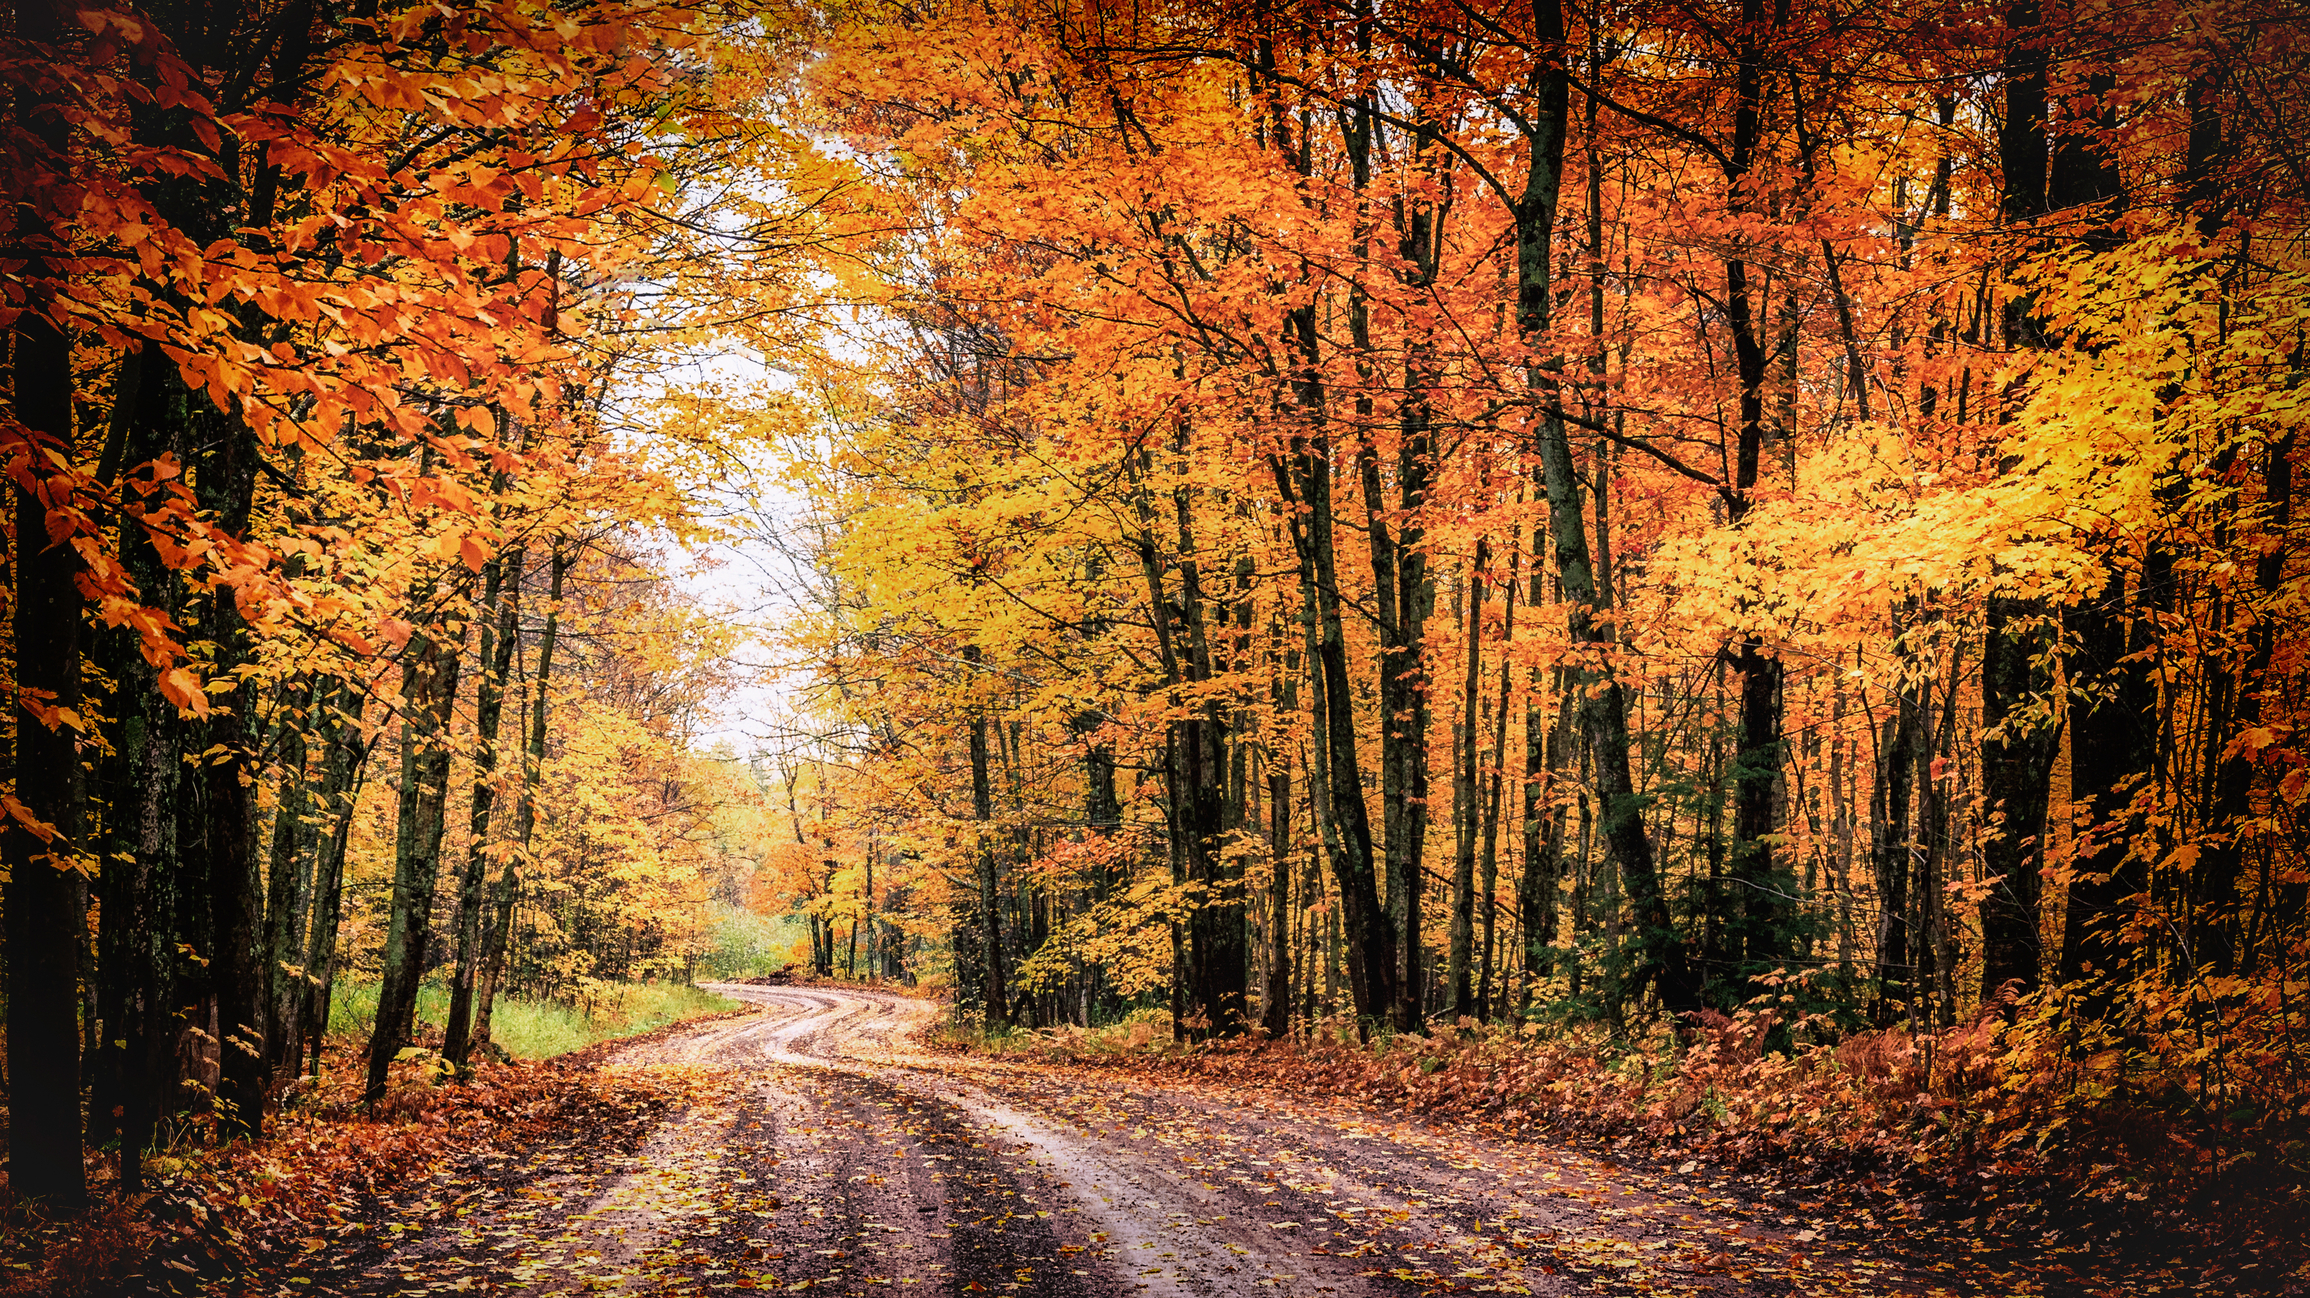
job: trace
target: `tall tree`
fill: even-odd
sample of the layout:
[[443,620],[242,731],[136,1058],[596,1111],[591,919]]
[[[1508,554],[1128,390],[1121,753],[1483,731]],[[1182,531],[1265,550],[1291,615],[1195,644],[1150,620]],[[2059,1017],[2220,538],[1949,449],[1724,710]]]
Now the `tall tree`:
[[[68,525],[59,529],[50,520],[76,511],[69,478],[35,486],[20,479],[13,490],[13,796],[0,836],[8,877],[0,900],[7,940],[7,1060],[10,1106],[8,1157],[11,1185],[18,1194],[74,1208],[86,1199],[86,1182],[80,1154],[80,1055],[76,993],[77,945],[85,927],[78,877],[85,848],[80,730],[83,598],[77,582],[82,564]],[[14,109],[33,157],[15,192],[12,251],[35,295],[17,310],[11,341],[11,417],[7,440],[33,455],[72,458],[76,453],[73,374],[59,263],[69,254],[70,161],[64,105],[56,87],[29,80],[16,86]],[[49,50],[58,76],[70,63],[59,55],[68,24],[62,6],[37,0],[18,12],[23,35],[36,50]]]
[[[463,622],[445,616],[437,625],[413,629],[402,659],[400,766],[391,899],[375,1021],[367,1051],[365,1098],[372,1103],[384,1095],[391,1064],[411,1041],[419,987],[425,969],[446,816],[451,767],[450,730],[462,659]],[[438,579],[428,579],[423,593],[413,602],[422,607],[441,595]]]
[[[1525,176],[1513,209],[1516,243],[1516,326],[1538,359],[1526,372],[1538,409],[1532,438],[1547,498],[1555,569],[1566,605],[1567,632],[1573,643],[1594,654],[1613,643],[1610,626],[1596,619],[1599,595],[1590,555],[1583,484],[1573,463],[1562,405],[1562,358],[1548,346],[1553,302],[1553,236],[1561,194],[1570,91],[1563,10],[1554,0],[1536,0],[1531,103],[1521,116],[1528,154]],[[1677,1012],[1698,1008],[1699,996],[1681,935],[1671,921],[1631,771],[1625,688],[1608,664],[1584,661],[1570,682],[1594,764],[1606,838],[1621,869],[1638,932],[1639,979],[1657,979],[1662,1001]]]

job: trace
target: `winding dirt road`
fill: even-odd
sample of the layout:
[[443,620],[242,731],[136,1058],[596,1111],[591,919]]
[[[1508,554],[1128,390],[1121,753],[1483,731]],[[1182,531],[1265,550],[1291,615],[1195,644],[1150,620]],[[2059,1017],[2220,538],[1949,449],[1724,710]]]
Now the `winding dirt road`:
[[1343,1103],[1141,1084],[1116,1071],[1014,1065],[924,1053],[913,1042],[935,1008],[909,997],[843,988],[712,986],[760,1012],[707,1022],[619,1052],[606,1066],[682,1076],[689,1101],[624,1144],[569,1140],[475,1172],[483,1188],[389,1233],[372,1265],[335,1292],[694,1293],[778,1289],[857,1295],[936,1292],[1134,1298],[1465,1292],[1773,1295],[1923,1292],[1928,1287],[1859,1252],[1762,1226],[1704,1184],[1631,1174],[1567,1149],[1499,1142],[1403,1122]]

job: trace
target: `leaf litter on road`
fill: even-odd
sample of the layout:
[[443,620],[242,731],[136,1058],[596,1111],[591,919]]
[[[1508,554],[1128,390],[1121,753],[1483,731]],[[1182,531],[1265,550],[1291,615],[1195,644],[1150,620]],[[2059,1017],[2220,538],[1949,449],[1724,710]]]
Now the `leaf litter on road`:
[[889,994],[822,988],[747,988],[761,1012],[662,1035],[609,1056],[601,1084],[654,1100],[517,1147],[477,1149],[426,1179],[379,1191],[365,1222],[274,1274],[280,1292],[391,1295],[450,1293],[984,1292],[1017,1295],[1443,1294],[1836,1295],[2027,1292],[1929,1281],[1799,1218],[1760,1223],[1722,1189],[1678,1174],[1632,1173],[1581,1151],[1408,1121],[1341,1101],[1214,1087],[1179,1078],[1121,1087],[1113,1070],[933,1053],[910,1044],[930,1007]]

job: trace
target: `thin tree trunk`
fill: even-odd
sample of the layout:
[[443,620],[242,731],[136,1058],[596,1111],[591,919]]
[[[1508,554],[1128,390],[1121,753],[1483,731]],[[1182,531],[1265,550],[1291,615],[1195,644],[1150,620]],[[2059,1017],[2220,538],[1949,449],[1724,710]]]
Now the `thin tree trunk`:
[[525,743],[521,788],[508,850],[492,899],[493,915],[484,941],[476,998],[473,1039],[476,1050],[490,1042],[494,1004],[506,973],[521,878],[520,867],[527,859],[535,828],[537,795],[549,736],[550,686],[565,576],[577,557],[556,537],[549,560],[547,609],[539,637],[538,664],[531,685],[529,725]]
[[1884,721],[1879,739],[1872,807],[1872,856],[1879,905],[1876,1020],[1881,1027],[1892,1023],[1896,1005],[1908,1003],[1914,981],[1912,963],[1915,945],[1909,917],[1912,835],[1912,783],[1918,753],[1924,749],[1924,715],[1930,695],[1929,677],[1922,680],[1911,664],[1904,630],[1896,628],[1896,678],[1891,701],[1895,714]]
[[1479,767],[1481,716],[1481,619],[1486,569],[1490,556],[1488,539],[1479,535],[1468,579],[1465,622],[1466,648],[1460,716],[1456,731],[1454,798],[1455,846],[1449,960],[1448,965],[1452,1018],[1473,1017],[1477,1011],[1474,980],[1475,924],[1475,861],[1480,824],[1479,797]]
[[[2214,772],[2214,795],[2206,820],[2214,838],[2203,854],[2194,896],[2197,961],[2223,977],[2254,967],[2259,953],[2240,930],[2238,889],[2255,766],[2254,755],[2230,750],[2235,737],[2262,723],[2262,687],[2277,646],[2275,604],[2256,610],[2245,661],[2237,671],[2236,703],[2228,726],[2216,728],[2208,737],[2208,764]],[[2263,448],[2262,529],[2279,543],[2263,551],[2256,564],[2256,586],[2266,601],[2281,589],[2292,521],[2292,455],[2296,439],[2291,432]],[[2301,885],[2287,885],[2272,902],[2282,925],[2296,918],[2303,892]]]
[[1511,668],[1514,620],[1518,589],[1516,564],[1520,559],[1521,537],[1512,535],[1510,572],[1506,586],[1501,664],[1490,761],[1491,775],[1484,805],[1481,852],[1481,878],[1483,938],[1476,1013],[1479,1019],[1489,1021],[1499,1013],[1493,979],[1496,951],[1499,828],[1503,805],[1505,746],[1512,687]]
[[485,565],[483,599],[477,612],[480,628],[476,661],[481,670],[475,701],[476,742],[470,807],[467,861],[460,882],[454,963],[443,1050],[444,1059],[461,1071],[466,1067],[472,1044],[473,995],[478,984],[486,906],[491,823],[495,800],[498,743],[505,685],[518,643],[517,603],[510,595],[517,593],[522,556],[517,550],[512,555],[493,558]]
[[[1562,796],[1565,767],[1572,753],[1575,721],[1574,701],[1562,667],[1549,669],[1556,702],[1555,717],[1547,718],[1542,710],[1541,669],[1537,664],[1528,671],[1521,814],[1523,863],[1518,885],[1518,915],[1523,937],[1521,961],[1526,989],[1553,971],[1553,948],[1557,940],[1564,833],[1569,809]],[[1550,601],[1542,537],[1536,530],[1528,587],[1530,604],[1536,608]]]
[[1272,869],[1269,894],[1270,946],[1264,1009],[1264,1025],[1270,1038],[1280,1038],[1290,1031],[1292,986],[1290,884],[1293,850],[1291,827],[1292,781],[1288,750],[1279,742],[1286,733],[1283,721],[1297,709],[1299,652],[1285,648],[1281,625],[1271,620],[1269,657],[1271,665],[1271,729],[1265,747],[1269,825],[1269,853]]
[[1838,900],[1837,964],[1840,976],[1849,980],[1852,971],[1854,923],[1851,878],[1855,825],[1845,766],[1846,741],[1843,728],[1846,695],[1843,670],[1836,668],[1830,719],[1828,781],[1831,799],[1834,846],[1832,881]]
[[309,1026],[309,1071],[318,1074],[330,1011],[342,901],[344,867],[366,761],[375,740],[360,740],[357,719],[345,710],[360,708],[360,694],[345,681],[333,680],[318,691],[324,711],[320,730],[324,737],[323,773],[316,801],[316,814],[328,817],[329,833],[317,841],[313,871],[313,912],[303,959],[305,969],[303,1019]]
[[[1192,1018],[1201,1022],[1204,1037],[1240,1034],[1247,1025],[1248,960],[1241,860],[1221,850],[1227,822],[1228,728],[1220,700],[1206,696],[1181,723],[1187,861],[1191,878],[1199,890],[1199,903],[1190,918],[1193,952],[1195,1004]],[[1183,486],[1172,492],[1178,542],[1181,597],[1178,609],[1183,636],[1185,681],[1206,686],[1214,677],[1214,662],[1208,627],[1211,619],[1202,585],[1188,489]],[[1184,429],[1176,453],[1185,454]]]
[[[1606,835],[1620,867],[1638,930],[1639,965],[1635,981],[1657,977],[1663,1002],[1675,1013],[1699,1008],[1683,942],[1671,921],[1630,774],[1626,703],[1622,687],[1607,665],[1591,662],[1577,670],[1574,685],[1593,758]],[[1556,0],[1541,0],[1534,6],[1542,52],[1535,95],[1526,117],[1531,138],[1525,187],[1514,213],[1518,243],[1518,325],[1520,335],[1537,347],[1546,346],[1550,331],[1553,230],[1561,185],[1569,84],[1563,61],[1563,13]],[[1541,408],[1535,440],[1548,499],[1557,570],[1567,603],[1567,632],[1574,646],[1599,649],[1610,642],[1610,632],[1592,616],[1599,599],[1590,562],[1582,484],[1575,470],[1560,407],[1560,358],[1551,357],[1533,366],[1528,375]]]
[[[1004,1032],[1011,1021],[1005,992],[1004,955],[1000,932],[998,859],[991,837],[994,832],[993,795],[989,767],[988,720],[983,704],[974,704],[970,710],[968,740],[976,837],[973,854],[981,914],[985,988],[984,1027],[990,1033]],[[982,653],[975,644],[964,646],[963,656],[975,672]]]
[[1321,380],[1315,369],[1316,330],[1312,310],[1293,310],[1287,321],[1306,367],[1294,382],[1302,424],[1293,428],[1290,458],[1270,462],[1287,509],[1286,520],[1300,561],[1303,597],[1312,596],[1316,634],[1314,669],[1321,677],[1320,702],[1324,714],[1320,737],[1327,765],[1328,822],[1337,823],[1338,850],[1333,860],[1342,914],[1339,918],[1350,989],[1359,1018],[1367,1026],[1397,1005],[1394,925],[1380,905],[1373,839],[1362,789],[1336,568],[1328,440],[1320,435],[1323,408]]
[[439,872],[451,759],[447,740],[462,658],[461,639],[446,626],[416,630],[403,657],[404,678],[401,777],[395,844],[395,872],[375,1023],[368,1050],[365,1101],[372,1103],[383,1097],[390,1065],[411,1039]]

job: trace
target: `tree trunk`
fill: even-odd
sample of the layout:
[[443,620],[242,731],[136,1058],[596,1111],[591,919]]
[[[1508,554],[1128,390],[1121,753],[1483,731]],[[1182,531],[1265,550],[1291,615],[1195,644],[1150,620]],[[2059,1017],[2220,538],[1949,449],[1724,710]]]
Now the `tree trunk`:
[[442,1056],[462,1072],[470,1054],[473,995],[478,983],[487,896],[490,827],[495,799],[499,736],[504,690],[518,642],[517,603],[503,587],[508,584],[507,561],[511,562],[510,582],[517,588],[523,555],[518,551],[486,563],[476,662],[481,670],[475,705],[476,744],[470,808],[468,857],[460,883],[454,967]]
[[[1333,452],[1316,307],[1304,302],[1285,310],[1283,348],[1291,363],[1271,373],[1279,386],[1278,424],[1286,429],[1284,450],[1267,454],[1298,564],[1304,619],[1309,635],[1311,703],[1320,710],[1311,759],[1311,789],[1319,830],[1339,886],[1339,933],[1360,1032],[1367,1032],[1380,1015],[1398,1011],[1396,927],[1380,904],[1376,850],[1361,781],[1337,577],[1332,480]],[[1345,124],[1350,157],[1360,179],[1368,179],[1368,144],[1374,117],[1369,102],[1359,104]],[[1279,101],[1270,105],[1271,141],[1288,163],[1308,175],[1313,150],[1292,147],[1293,123]],[[1263,36],[1255,43],[1254,77],[1273,81],[1274,43]],[[1359,243],[1369,240],[1369,213],[1358,212]]]
[[[1300,563],[1302,651],[1310,690],[1310,737],[1306,748],[1311,833],[1316,843],[1302,887],[1303,906],[1308,895],[1324,901],[1322,864],[1328,864],[1336,876],[1348,868],[1343,859],[1346,850],[1330,803],[1330,772],[1326,731],[1329,713],[1319,647],[1317,600],[1310,564]],[[1307,970],[1307,1018],[1317,1018],[1314,965],[1320,964],[1324,988],[1322,1013],[1329,1014],[1336,1003],[1339,956],[1337,908],[1326,902],[1321,933],[1311,925],[1307,947],[1312,962]]]
[[[105,984],[107,1064],[100,1076],[108,1093],[97,1100],[98,1130],[116,1102],[120,1110],[121,1173],[124,1192],[143,1189],[141,1155],[180,1102],[181,1040],[193,1020],[186,1011],[199,994],[185,951],[201,949],[206,928],[180,845],[179,809],[183,787],[183,718],[159,690],[158,669],[144,657],[136,631],[116,627],[101,634],[101,659],[112,682],[112,752],[107,763],[108,851],[103,881],[101,976]],[[142,349],[131,356],[121,378],[101,478],[136,502],[136,482],[121,471],[165,454],[185,455],[184,389],[175,365],[149,361]],[[183,618],[183,577],[166,565],[133,511],[123,510],[115,522],[122,564],[149,606]]]
[[[1264,1007],[1264,1024],[1271,1039],[1288,1034],[1291,1020],[1290,881],[1293,854],[1291,828],[1291,775],[1287,753],[1271,743],[1266,750],[1269,824],[1269,854],[1272,870],[1269,886],[1269,954]],[[1287,656],[1276,693],[1274,715],[1281,719],[1296,708],[1295,664]]]
[[2084,1005],[2096,1018],[2110,1006],[2115,987],[2136,959],[2123,935],[2132,918],[2132,901],[2145,887],[2145,859],[2153,854],[2139,839],[2143,827],[2126,811],[2133,795],[2132,782],[2150,767],[2158,724],[2156,683],[2147,664],[2123,661],[2152,633],[2145,625],[2129,644],[2129,608],[2124,575],[2112,571],[2102,594],[2081,604],[2070,616],[2077,645],[2069,661],[2070,688],[2067,713],[2071,739],[2072,802],[2090,805],[2095,830],[2074,857],[2058,977],[2066,984],[2094,975],[2096,982]]
[[301,1053],[303,994],[303,947],[311,902],[310,855],[304,850],[311,838],[311,765],[307,736],[322,703],[314,677],[301,675],[282,691],[279,747],[273,767],[279,771],[266,892],[266,933],[264,971],[269,1028],[264,1041],[267,1073],[295,1064]]
[[316,814],[328,817],[328,835],[318,842],[313,870],[313,913],[303,960],[307,973],[302,1019],[309,1025],[310,1071],[318,1075],[330,1011],[342,901],[343,875],[365,764],[374,741],[360,739],[357,713],[362,704],[360,693],[348,683],[337,679],[318,692],[328,710],[322,723],[326,746]]
[[[84,599],[75,581],[82,561],[72,544],[49,541],[49,501],[15,487],[14,683],[24,703],[14,715],[13,794],[41,830],[11,820],[0,826],[8,877],[0,896],[7,942],[8,1159],[11,1189],[19,1196],[74,1210],[87,1201],[81,1154],[81,1065],[76,986],[77,948],[86,927],[73,876],[86,845],[82,841],[84,793],[78,744]],[[73,453],[71,346],[38,298],[19,315],[14,329],[13,412],[28,432],[68,457]],[[15,213],[20,239],[40,246],[11,250],[26,260],[20,274],[44,295],[53,295],[51,254],[65,250],[63,221],[25,200]],[[19,91],[15,108],[56,169],[66,168],[67,126],[53,106],[29,91]],[[61,13],[37,1],[20,11],[21,35],[44,43],[62,39]]]
[[[186,843],[205,863],[212,932],[208,969],[218,1010],[219,1085],[216,1101],[220,1131],[232,1137],[260,1137],[269,1079],[265,1066],[265,977],[262,967],[263,881],[258,853],[253,792],[259,769],[251,692],[244,682],[203,722],[188,726],[187,751],[216,753],[200,767],[196,822],[186,828],[199,834],[198,844]],[[255,476],[256,440],[238,420],[230,420],[225,452],[207,476],[227,486],[227,503],[218,512],[228,534],[244,534]],[[209,598],[206,621],[218,646],[214,677],[229,680],[239,667],[254,661],[255,646],[230,590],[219,589]]]
[[[1518,920],[1524,938],[1521,961],[1527,998],[1533,985],[1552,971],[1560,905],[1562,848],[1568,809],[1561,796],[1565,767],[1572,754],[1575,721],[1574,700],[1567,686],[1565,669],[1549,668],[1557,707],[1552,722],[1542,710],[1541,668],[1535,664],[1528,670],[1520,821],[1523,857],[1517,892]],[[1528,587],[1528,603],[1537,609],[1551,600],[1541,535],[1536,531]]]
[[1270,458],[1300,567],[1303,600],[1312,600],[1315,637],[1313,670],[1320,678],[1326,794],[1338,841],[1333,863],[1340,894],[1340,921],[1351,994],[1364,1027],[1399,1006],[1395,975],[1396,935],[1389,916],[1380,906],[1373,838],[1362,787],[1337,575],[1329,438],[1323,433],[1324,391],[1318,365],[1318,333],[1312,308],[1294,308],[1285,321],[1302,366],[1291,382],[1298,410],[1289,437],[1289,456]]
[[1516,561],[1520,553],[1520,536],[1511,536],[1511,569],[1506,587],[1502,654],[1490,760],[1491,774],[1484,804],[1481,850],[1482,946],[1476,1016],[1488,1022],[1500,1012],[1493,978],[1496,950],[1499,827],[1503,807],[1505,746],[1512,685],[1511,670],[1514,618],[1517,599]]
[[[993,796],[989,768],[988,721],[983,704],[972,704],[969,720],[968,741],[974,819],[977,827],[973,855],[979,898],[985,990],[984,1027],[990,1034],[1007,1031],[1011,1019],[1005,991],[1004,960],[999,915],[998,857],[992,838],[994,831]],[[963,655],[975,672],[982,653],[977,645],[965,645]],[[974,691],[980,682],[971,681]]]
[[527,860],[535,826],[537,793],[547,746],[552,668],[565,578],[576,557],[557,536],[551,549],[546,615],[540,632],[537,669],[533,678],[520,793],[508,853],[491,900],[492,916],[484,939],[476,997],[473,1038],[475,1049],[490,1042],[494,1002],[505,976],[520,884],[519,866]]
[[[1728,874],[1736,894],[1725,944],[1739,980],[1729,999],[1744,999],[1747,978],[1770,972],[1790,955],[1794,916],[1793,883],[1772,852],[1773,798],[1782,759],[1781,708],[1782,664],[1755,634],[1741,638],[1733,664],[1741,680],[1739,745],[1734,762],[1734,834]],[[1739,380],[1739,422],[1732,489],[1725,497],[1732,525],[1740,527],[1753,507],[1764,438],[1764,401],[1768,365],[1746,260],[1735,256],[1726,261],[1727,311]],[[1756,39],[1766,31],[1762,0],[1742,0],[1733,141],[1726,170],[1731,206],[1736,213],[1747,207],[1747,184],[1761,136],[1764,54]]]
[[[2256,586],[2265,601],[2249,631],[2246,658],[2235,674],[2235,703],[2229,725],[2210,729],[2207,761],[2214,774],[2214,796],[2206,818],[2213,837],[2203,854],[2192,896],[2196,960],[2222,978],[2256,966],[2257,952],[2246,944],[2238,922],[2238,893],[2256,763],[2255,754],[2230,751],[2235,738],[2262,723],[2262,692],[2275,651],[2278,631],[2272,598],[2282,587],[2287,550],[2284,540],[2292,527],[2292,455],[2296,439],[2291,432],[2264,447],[2261,528],[2281,543],[2266,549],[2256,562]],[[2287,884],[2274,899],[2277,920],[2284,926],[2297,919],[2304,890],[2300,884]]]
[[[1222,849],[1226,810],[1228,728],[1218,699],[1207,696],[1186,716],[1173,723],[1179,728],[1182,787],[1172,789],[1181,802],[1187,866],[1200,898],[1189,920],[1194,992],[1191,1020],[1200,1023],[1196,1039],[1239,1034],[1247,1025],[1248,960],[1240,857],[1231,859]],[[1208,685],[1215,672],[1208,627],[1211,620],[1202,586],[1187,488],[1172,492],[1178,537],[1181,598],[1177,608],[1184,651],[1180,664],[1189,685]]]
[[1892,702],[1896,713],[1883,723],[1878,749],[1871,814],[1872,854],[1879,904],[1876,1022],[1883,1027],[1894,1021],[1895,1005],[1907,1003],[1912,991],[1915,947],[1909,916],[1911,861],[1914,847],[1912,831],[1912,782],[1919,753],[1924,750],[1925,713],[1930,701],[1930,677],[1913,670],[1904,644],[1897,638],[1897,677]]
[[[1657,977],[1663,1004],[1676,1013],[1699,1008],[1682,938],[1672,925],[1631,777],[1625,694],[1606,662],[1583,663],[1572,681],[1594,764],[1606,835],[1620,868],[1638,932],[1639,965],[1636,982]],[[1534,6],[1543,50],[1534,103],[1526,113],[1530,144],[1525,188],[1516,206],[1519,333],[1537,348],[1548,346],[1552,277],[1551,246],[1561,184],[1569,83],[1563,63],[1563,13],[1556,0],[1541,0]],[[1611,642],[1611,632],[1593,618],[1598,598],[1590,562],[1582,484],[1574,467],[1559,404],[1561,358],[1551,355],[1530,369],[1529,381],[1541,408],[1534,439],[1547,494],[1557,570],[1567,604],[1567,634],[1574,645],[1599,650]]]
[[1448,966],[1452,1019],[1476,1015],[1474,976],[1475,914],[1475,863],[1480,824],[1478,803],[1481,714],[1481,617],[1487,567],[1490,555],[1488,539],[1479,536],[1467,584],[1465,665],[1459,723],[1455,728],[1454,818],[1455,840],[1451,927]]
[[[2032,837],[2042,846],[2056,733],[2050,713],[2051,672],[2039,666],[2051,613],[2043,601],[1991,594],[1982,661],[1984,739],[1980,751],[1984,806],[1998,828],[1984,838],[1984,875],[1997,880],[1983,907],[1984,944],[1983,997],[1988,1000],[2009,982],[2025,992],[2037,986],[2040,879]],[[2046,129],[2048,56],[2042,37],[2038,0],[2010,0],[2006,12],[2008,43],[2004,61],[2004,113],[2000,131],[2001,215],[2009,225],[2033,221],[2045,211],[2049,159]],[[2009,346],[2042,348],[2047,341],[2024,296],[2016,295],[2005,304],[2004,326]]]
[[451,759],[447,741],[462,657],[461,637],[446,626],[414,632],[403,657],[403,746],[395,847],[395,873],[375,1024],[368,1050],[365,1101],[373,1103],[383,1096],[389,1068],[400,1050],[410,1042],[438,880]]
[[1983,809],[1990,822],[1982,843],[1982,871],[1990,886],[1982,901],[1983,964],[1980,994],[1985,1003],[1998,999],[2010,984],[2016,996],[2034,992],[2040,981],[2039,916],[2051,775],[2058,748],[2059,728],[2051,722],[2053,683],[2048,665],[2050,630],[2040,602],[1993,595],[1988,602],[1982,671],[1984,736],[1980,745]]
[[[1396,1006],[1394,930],[1388,914],[1381,908],[1372,834],[1362,788],[1336,572],[1328,454],[1318,439],[1297,431],[1289,464],[1277,459],[1272,465],[1287,506],[1305,505],[1305,516],[1289,515],[1287,521],[1300,561],[1303,599],[1312,602],[1313,650],[1310,673],[1318,680],[1322,723],[1315,741],[1323,747],[1327,842],[1339,891],[1341,936],[1350,992],[1359,1020],[1367,1027]],[[1304,340],[1312,343],[1312,317],[1292,321]],[[1310,375],[1301,380],[1303,411],[1310,406],[1307,389],[1321,382]]]

